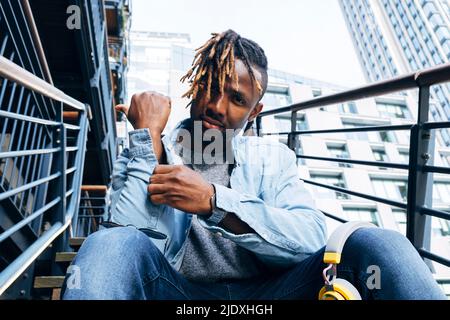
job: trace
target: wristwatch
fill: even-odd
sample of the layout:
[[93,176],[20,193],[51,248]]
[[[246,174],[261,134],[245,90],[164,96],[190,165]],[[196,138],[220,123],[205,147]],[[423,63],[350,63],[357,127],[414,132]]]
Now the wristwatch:
[[206,219],[204,220],[206,221],[214,224],[217,225],[223,220],[227,213],[228,212],[217,207],[216,202],[216,192],[214,192],[210,199],[212,210],[212,212],[210,216]]

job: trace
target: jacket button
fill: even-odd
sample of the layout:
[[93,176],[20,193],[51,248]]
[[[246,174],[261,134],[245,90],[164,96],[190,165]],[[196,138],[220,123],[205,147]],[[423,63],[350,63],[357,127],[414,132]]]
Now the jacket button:
[[220,232],[216,232],[216,235],[220,237],[222,236],[222,233]]

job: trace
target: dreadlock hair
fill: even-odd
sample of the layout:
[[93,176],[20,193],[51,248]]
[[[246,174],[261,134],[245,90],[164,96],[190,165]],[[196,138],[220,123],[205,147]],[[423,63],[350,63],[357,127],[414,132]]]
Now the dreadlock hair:
[[[205,90],[206,98],[208,102],[211,98],[211,86],[217,87],[218,91],[223,94],[226,80],[231,79],[238,88],[238,77],[235,71],[235,60],[238,59],[242,60],[248,71],[250,76],[252,86],[256,84],[261,99],[267,87],[267,59],[263,50],[257,43],[249,39],[243,38],[233,30],[230,29],[221,33],[211,33],[212,37],[203,45],[197,49],[192,66],[184,76],[180,79],[181,83],[188,79],[191,88],[181,97],[186,97],[191,99],[189,106],[198,96],[200,89]],[[262,73],[262,84],[257,80],[253,71],[252,66]]]

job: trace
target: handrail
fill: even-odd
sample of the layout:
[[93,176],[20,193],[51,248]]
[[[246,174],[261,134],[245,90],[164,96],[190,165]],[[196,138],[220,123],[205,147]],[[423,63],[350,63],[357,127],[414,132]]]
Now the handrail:
[[[48,83],[5,58],[0,55],[0,76],[45,97],[61,102],[57,107],[56,119],[48,120],[22,115],[14,109],[10,111],[1,111],[0,116],[11,121],[20,121],[41,126],[45,128],[51,128],[53,146],[45,148],[32,145],[29,149],[1,152],[0,159],[7,158],[15,159],[30,156],[53,154],[51,167],[55,169],[53,173],[41,178],[37,177],[30,182],[15,187],[0,194],[0,199],[10,199],[21,192],[60,180],[57,185],[63,186],[62,190],[57,189],[52,200],[45,202],[24,218],[20,220],[0,234],[0,243],[40,217],[46,212],[50,212],[55,220],[52,227],[38,237],[0,273],[0,296],[18,278],[55,239],[66,230],[75,217],[77,217],[80,198],[88,128],[87,106],[64,93]],[[68,125],[64,123],[63,110],[63,105],[71,107],[79,112],[76,124]],[[67,146],[66,129],[76,136],[76,146]],[[65,162],[65,158],[66,151],[75,154],[74,165]],[[71,174],[73,178],[70,185],[65,188],[66,174]],[[36,141],[41,138],[35,136]]]
[[[450,128],[450,121],[428,122],[430,86],[436,84],[450,81],[450,62],[435,67],[422,70],[338,93],[311,99],[283,107],[260,113],[256,119],[257,134],[261,136],[288,135],[288,146],[296,152],[296,136],[329,133],[406,130],[410,132],[410,141],[409,164],[358,160],[309,155],[296,154],[297,158],[324,161],[408,170],[408,189],[407,202],[404,203],[311,180],[302,178],[305,183],[347,194],[407,210],[407,237],[417,249],[421,256],[450,267],[450,260],[428,251],[423,247],[426,243],[424,234],[427,224],[425,219],[433,216],[443,219],[450,220],[450,214],[439,210],[431,209],[430,197],[426,198],[425,195],[427,188],[431,188],[433,183],[431,173],[450,174],[450,168],[426,164],[433,152],[433,144],[429,142],[433,137],[430,130]],[[361,126],[354,128],[336,128],[316,130],[297,130],[297,112],[303,110],[383,95],[413,88],[419,89],[417,120],[410,124],[371,126]],[[262,117],[290,112],[291,128],[290,132],[261,132]],[[324,213],[327,217],[342,222],[346,220],[329,213]]]
[[17,83],[35,92],[42,94],[42,95],[65,104],[77,110],[84,111],[86,106],[84,104],[69,96],[60,90],[26,70],[2,56],[0,56],[0,76],[9,80]]
[[392,131],[403,130],[411,130],[413,124],[407,124],[407,125],[373,126],[368,126],[352,128],[347,128],[319,130],[304,130],[300,131],[280,132],[272,132],[264,133],[264,135],[287,135],[291,134],[298,135],[321,134],[326,133],[336,133],[359,132],[381,131],[386,130]]
[[382,161],[370,161],[358,160],[343,158],[318,157],[316,156],[297,155],[297,158],[314,160],[325,161],[337,162],[339,163],[356,164],[370,166],[379,167],[399,169],[407,170],[409,168],[407,164],[395,163],[390,163]]
[[45,76],[50,84],[53,85],[53,81],[51,75],[45,55],[38,31],[35,22],[33,14],[28,0],[22,0],[23,9],[28,22],[29,26],[30,33],[32,37],[36,47],[36,51]]
[[66,220],[68,221],[64,224],[60,222],[54,224],[50,229],[46,231],[29,247],[17,258],[7,267],[0,273],[0,294],[1,296],[4,292],[36,259],[60,234],[66,230],[70,223],[70,220]]
[[287,112],[297,111],[334,104],[371,97],[397,92],[403,90],[412,89],[421,86],[428,86],[444,82],[450,81],[450,63],[446,63],[438,66],[411,73],[406,75],[395,77],[389,80],[381,81],[346,91],[319,97],[277,109],[261,112],[259,116],[260,117]]

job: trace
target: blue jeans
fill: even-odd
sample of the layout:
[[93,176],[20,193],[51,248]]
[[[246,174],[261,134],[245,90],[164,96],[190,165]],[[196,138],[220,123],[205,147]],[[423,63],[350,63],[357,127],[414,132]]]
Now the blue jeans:
[[[322,261],[324,248],[289,269],[242,281],[233,281],[214,283],[201,283],[189,281],[171,267],[165,258],[145,234],[133,227],[118,227],[98,231],[88,237],[74,260],[72,270],[77,267],[79,279],[69,279],[74,273],[67,276],[62,295],[63,299],[146,299],[150,300],[173,299],[223,299],[227,300],[244,299],[317,299],[318,293],[323,284],[322,271],[325,266]],[[348,239],[343,252],[342,261],[338,268],[338,277],[348,280],[357,288],[363,299],[446,299],[426,265],[408,240],[397,232],[375,228],[359,229]],[[379,283],[373,282],[373,271],[367,271],[370,265],[378,266],[380,271]],[[375,289],[368,289],[367,282],[375,284]],[[72,285],[65,285],[71,281]]]

